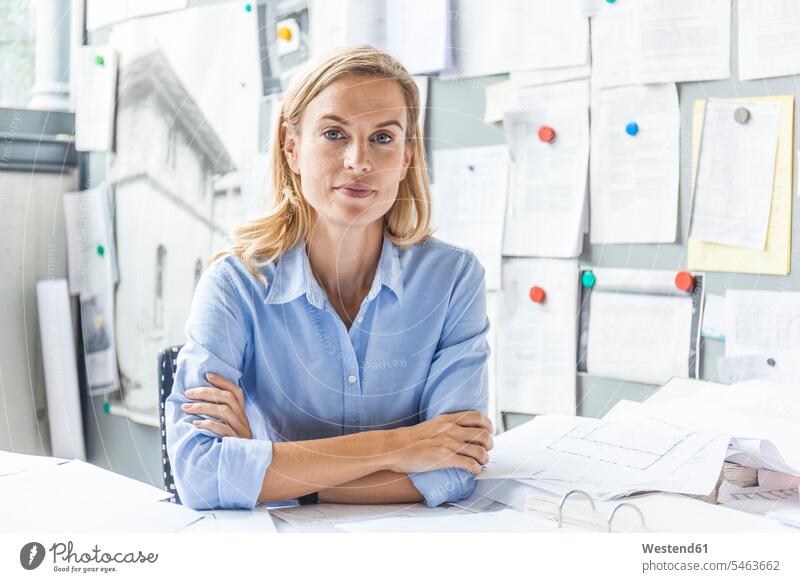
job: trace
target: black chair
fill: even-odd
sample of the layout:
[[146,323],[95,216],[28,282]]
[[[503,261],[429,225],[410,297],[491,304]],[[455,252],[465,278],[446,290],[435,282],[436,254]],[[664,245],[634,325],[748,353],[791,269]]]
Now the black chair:
[[158,381],[160,396],[160,422],[164,487],[166,491],[174,494],[174,498],[169,500],[174,503],[181,504],[175,485],[167,450],[166,441],[165,402],[172,391],[174,375],[176,368],[178,354],[182,346],[178,345],[162,349],[158,356]]

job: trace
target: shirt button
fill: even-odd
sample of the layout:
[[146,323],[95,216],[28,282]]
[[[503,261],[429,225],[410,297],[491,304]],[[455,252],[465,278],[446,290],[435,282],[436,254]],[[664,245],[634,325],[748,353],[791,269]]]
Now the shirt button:
[[357,380],[356,376],[355,375],[351,375],[348,377],[348,381],[350,384],[354,384]]
[[359,316],[357,319],[357,323],[363,323],[364,319],[364,316]]

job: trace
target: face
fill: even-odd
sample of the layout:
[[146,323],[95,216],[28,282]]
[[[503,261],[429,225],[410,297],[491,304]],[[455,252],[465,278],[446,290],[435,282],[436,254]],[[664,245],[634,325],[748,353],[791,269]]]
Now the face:
[[284,154],[291,169],[300,174],[304,197],[315,210],[319,219],[349,228],[366,225],[382,219],[396,201],[399,185],[406,175],[412,154],[411,145],[406,143],[407,119],[406,103],[400,86],[394,81],[359,75],[348,75],[327,86],[306,106],[297,129],[285,125],[281,129]]

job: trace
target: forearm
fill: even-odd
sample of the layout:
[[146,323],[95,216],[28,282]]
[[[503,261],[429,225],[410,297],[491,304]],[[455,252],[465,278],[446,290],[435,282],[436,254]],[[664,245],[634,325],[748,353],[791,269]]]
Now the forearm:
[[368,431],[339,437],[293,442],[274,442],[272,460],[265,474],[258,502],[262,503],[300,497],[309,493],[351,482],[389,468],[391,461],[390,431]]
[[425,500],[405,473],[399,473],[388,470],[383,470],[334,487],[319,490],[319,502],[325,502],[359,504],[372,504],[419,502]]

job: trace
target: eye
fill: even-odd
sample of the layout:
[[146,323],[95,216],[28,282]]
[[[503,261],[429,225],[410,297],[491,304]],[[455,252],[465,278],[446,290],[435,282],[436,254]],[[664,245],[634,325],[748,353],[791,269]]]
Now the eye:
[[[385,133],[382,133],[375,136],[375,140],[379,143],[382,144],[388,144],[393,142],[393,138],[394,137],[389,134]],[[387,138],[385,139],[379,139],[381,138]]]
[[324,137],[325,137],[330,140],[336,140],[340,139],[343,135],[341,131],[334,129],[330,129],[323,132]]

